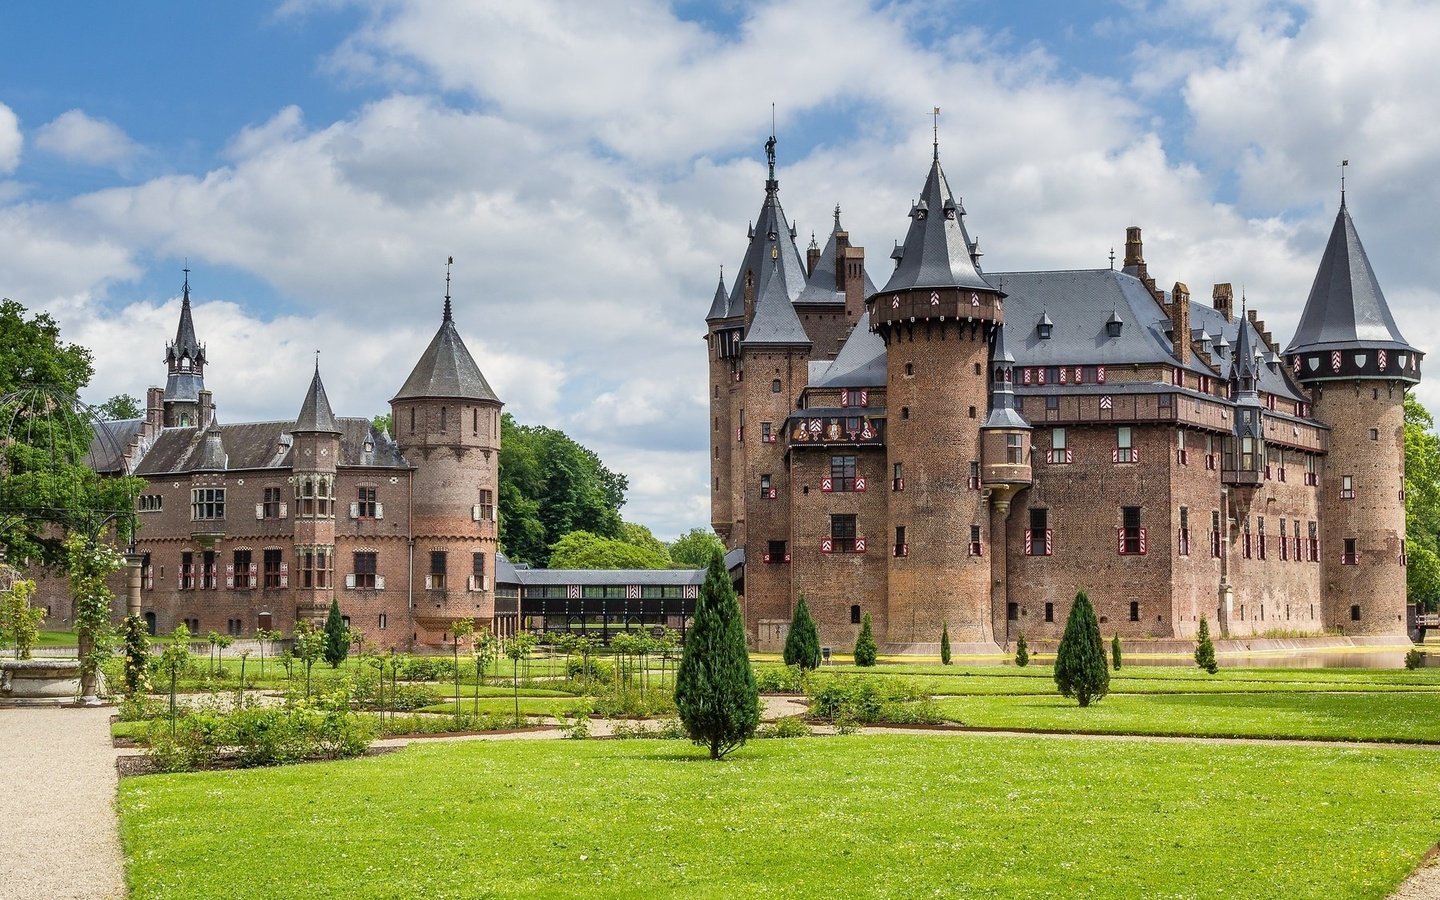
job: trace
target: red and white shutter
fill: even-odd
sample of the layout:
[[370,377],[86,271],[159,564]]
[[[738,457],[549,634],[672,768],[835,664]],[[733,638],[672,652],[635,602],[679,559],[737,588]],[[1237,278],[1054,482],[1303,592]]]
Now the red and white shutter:
[[279,568],[279,584],[281,588],[288,588],[289,584],[289,576],[288,563],[281,561]]
[[821,492],[833,492],[833,478],[826,476],[821,478]]
[[1112,449],[1112,463],[1118,463],[1120,458],[1119,457],[1120,451],[1118,447]]
[[868,389],[861,389],[859,393],[859,405],[862,407],[868,407]]
[[1030,529],[1026,529],[1024,533],[1024,551],[1025,555],[1033,555],[1033,531]]
[[1096,368],[1096,382],[1102,384],[1106,383],[1106,370],[1104,365],[1098,365]]
[[857,475],[854,480],[854,490],[857,492],[865,492],[867,488],[867,481],[865,476],[861,475]]
[[1117,534],[1117,553],[1120,555],[1125,555],[1125,529],[1121,527],[1116,528]]
[[833,552],[833,540],[829,537],[822,538],[820,548],[822,553],[829,554]]
[[1068,383],[1068,368],[1063,366],[1059,370],[1059,383],[1063,385]]
[[233,589],[235,585],[235,568],[233,564],[226,564],[226,589]]
[[1147,530],[1144,526],[1139,529],[1139,555],[1145,555],[1148,553]]
[[258,568],[258,564],[252,562],[249,566],[248,570],[249,578],[248,587],[251,589],[255,589],[257,582]]
[[855,550],[854,552],[858,554],[864,554],[867,550],[867,539],[864,537],[856,537],[854,544]]
[[1053,529],[1045,529],[1044,535],[1045,541],[1045,555],[1048,556],[1053,555]]
[[849,402],[850,394],[848,389],[842,389],[840,395],[840,404],[841,408],[849,408]]

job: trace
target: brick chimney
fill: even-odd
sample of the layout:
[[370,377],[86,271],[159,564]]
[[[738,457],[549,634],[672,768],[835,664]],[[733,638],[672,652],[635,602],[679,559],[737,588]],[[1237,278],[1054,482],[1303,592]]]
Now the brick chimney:
[[1176,282],[1172,289],[1172,299],[1170,315],[1172,331],[1172,338],[1175,354],[1179,362],[1183,365],[1189,364],[1192,355],[1190,331],[1190,297],[1188,288],[1184,283]]
[[1227,322],[1233,319],[1233,289],[1230,283],[1218,283],[1214,285],[1212,295],[1214,308],[1222,314]]
[[210,424],[213,418],[213,413],[214,409],[213,405],[212,394],[209,390],[201,390],[199,393],[199,405],[197,421],[197,426],[201,428],[207,428]]
[[1147,273],[1147,269],[1143,254],[1142,229],[1138,226],[1131,226],[1126,228],[1126,236],[1124,265],[1126,269],[1135,269],[1134,274],[1143,280]]
[[146,430],[157,434],[164,428],[164,389],[159,387],[152,387],[147,390],[146,398]]
[[817,243],[815,236],[812,231],[812,239],[807,249],[807,276],[813,274],[816,266],[821,256],[821,249]]

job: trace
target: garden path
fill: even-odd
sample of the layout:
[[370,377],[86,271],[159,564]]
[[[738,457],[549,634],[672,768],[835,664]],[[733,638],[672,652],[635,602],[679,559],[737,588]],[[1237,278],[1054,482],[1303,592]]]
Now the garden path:
[[125,889],[114,802],[118,778],[109,730],[110,708],[26,708],[0,708],[0,824],[0,898],[124,898]]

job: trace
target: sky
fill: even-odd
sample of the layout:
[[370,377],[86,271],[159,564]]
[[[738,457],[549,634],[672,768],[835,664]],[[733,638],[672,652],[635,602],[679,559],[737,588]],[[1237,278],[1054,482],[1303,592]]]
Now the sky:
[[[1202,300],[1215,282],[1234,282],[1283,344],[1294,329],[1337,209],[1341,159],[1348,159],[1347,202],[1403,334],[1421,350],[1439,347],[1440,122],[1432,88],[1440,82],[1440,6],[1404,0],[1116,0],[1110,3],[832,0],[440,3],[424,0],[0,5],[0,140],[0,294],[53,315],[67,339],[93,348],[91,403],[163,383],[165,342],[174,338],[184,266],[189,265],[196,329],[210,356],[206,376],[223,422],[294,419],[316,354],[337,415],[381,414],[439,324],[448,256],[458,328],[482,370],[518,421],[563,429],[630,478],[625,516],[667,539],[709,522],[704,320],[721,268],[733,273],[763,198],[764,142],[775,122],[781,202],[804,243],[827,232],[835,205],[878,284],[928,169],[936,105],[941,159],[991,271],[1106,267],[1129,225],[1143,226],[1148,267],[1163,287],[1182,280]],[[1440,408],[1440,386],[1425,382],[1418,397]]]

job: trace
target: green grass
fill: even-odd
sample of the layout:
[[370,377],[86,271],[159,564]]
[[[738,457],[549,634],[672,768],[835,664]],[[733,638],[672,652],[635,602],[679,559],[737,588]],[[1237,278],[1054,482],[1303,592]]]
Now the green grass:
[[[1384,897],[1440,835],[1440,811],[1433,802],[1434,753],[1414,750],[1223,746],[941,736],[855,736],[753,743],[718,765],[682,742],[474,742],[410,747],[401,753],[352,761],[270,769],[124,779],[118,794],[131,897],[484,897],[1015,896]],[[296,840],[319,833],[334,840]]]
[[[520,715],[550,715],[569,711],[577,705],[579,698],[554,699],[546,697],[535,697],[525,696],[519,698]],[[494,697],[482,697],[479,702],[479,713],[506,714],[515,712],[515,702],[514,698]],[[455,703],[453,697],[449,700],[420,708],[418,712],[450,714],[455,713]],[[472,698],[462,694],[460,705],[460,713],[472,713],[475,709],[475,704]]]
[[[1223,670],[1213,676],[1198,670],[1163,667],[1128,667],[1111,674],[1111,693],[1225,693],[1341,691],[1417,691],[1440,692],[1440,669],[1426,669],[1413,672],[1385,670],[1276,670],[1267,669]],[[974,668],[956,670],[945,674],[913,673],[891,670],[823,670],[813,677],[823,679],[864,674],[887,678],[903,678],[935,696],[992,695],[1052,695],[1056,691],[1050,666],[1032,666],[1021,669]]]
[[39,632],[35,647],[77,647],[77,635],[72,631],[51,631],[43,630]]

